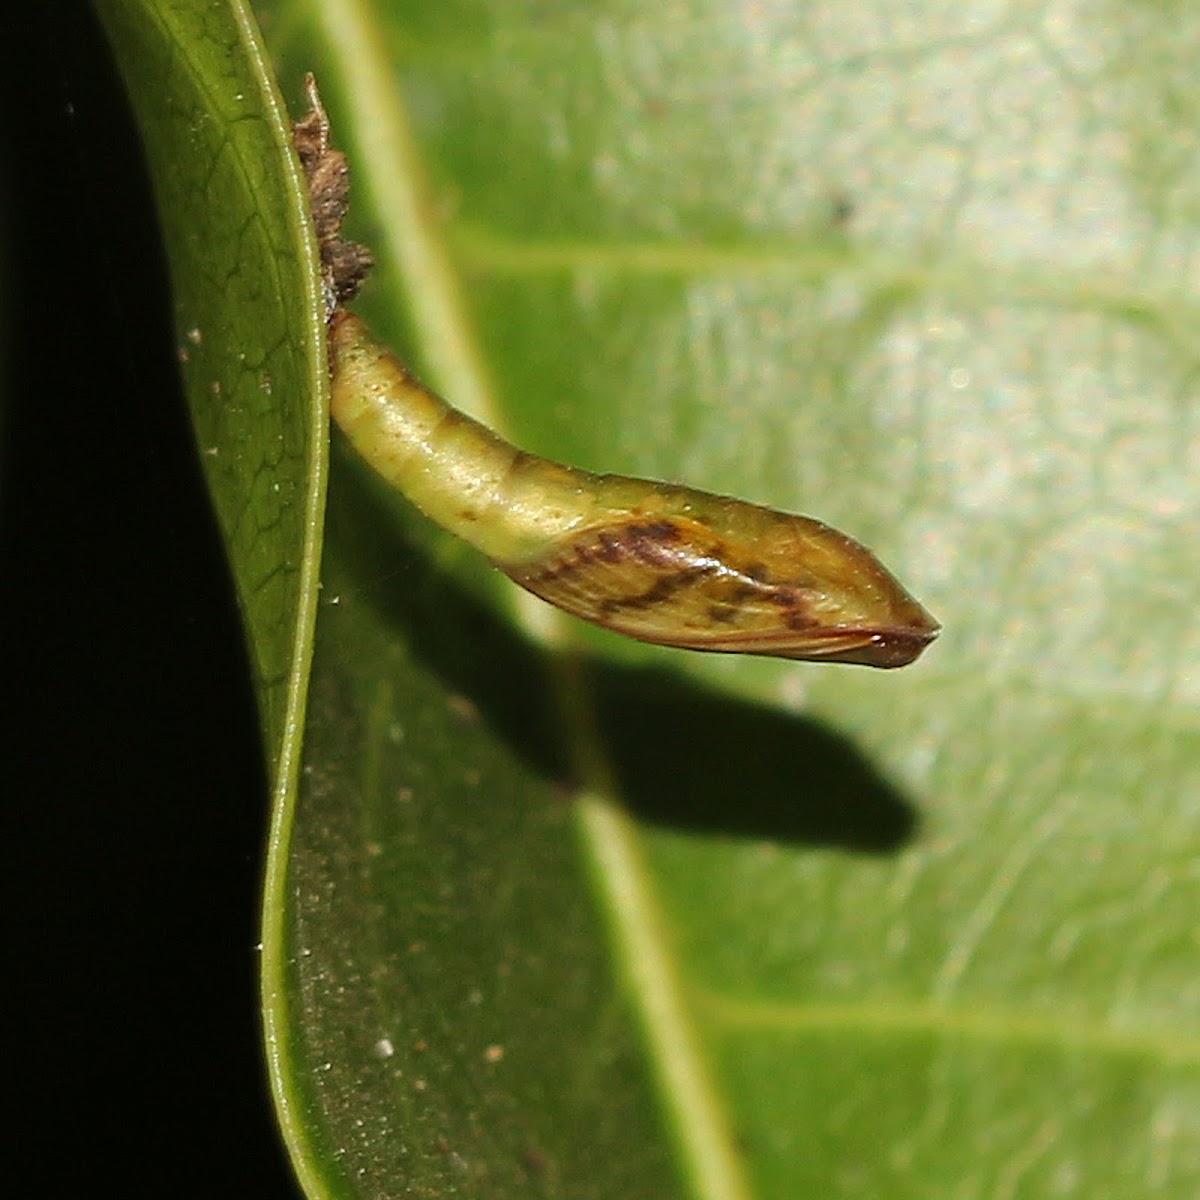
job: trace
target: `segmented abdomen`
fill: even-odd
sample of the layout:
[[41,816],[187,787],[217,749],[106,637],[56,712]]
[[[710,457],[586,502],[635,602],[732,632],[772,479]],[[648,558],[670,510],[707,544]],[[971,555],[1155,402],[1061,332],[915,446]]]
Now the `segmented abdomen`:
[[577,470],[523,453],[422,386],[370,333],[359,318],[338,309],[330,323],[334,416],[368,462],[431,518],[477,547],[517,583],[575,616],[643,641],[694,649],[895,666],[912,661],[937,633],[938,625],[864,546],[819,521],[684,487]]

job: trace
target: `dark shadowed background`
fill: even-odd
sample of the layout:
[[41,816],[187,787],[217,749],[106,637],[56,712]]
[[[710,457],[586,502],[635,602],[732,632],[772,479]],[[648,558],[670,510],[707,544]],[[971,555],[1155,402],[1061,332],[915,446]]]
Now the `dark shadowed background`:
[[3,403],[0,430],[0,577],[3,581],[4,794],[12,822],[8,875],[17,954],[9,962],[17,1069],[9,1087],[18,1112],[17,1147],[27,1165],[26,1194],[291,1197],[298,1194],[274,1132],[259,1045],[256,984],[257,898],[266,806],[265,780],[231,585],[206,499],[174,366],[169,286],[135,128],[100,29],[85,5],[56,0],[22,7],[2,87],[7,90],[0,219]]

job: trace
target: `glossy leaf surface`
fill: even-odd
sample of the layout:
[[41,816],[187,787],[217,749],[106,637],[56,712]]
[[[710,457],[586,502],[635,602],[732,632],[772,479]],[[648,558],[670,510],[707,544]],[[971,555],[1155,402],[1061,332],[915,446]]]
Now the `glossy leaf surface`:
[[259,9],[284,92],[299,109],[303,71],[314,68],[357,179],[354,233],[381,261],[360,307],[435,387],[530,449],[593,469],[672,478],[830,520],[871,544],[944,622],[943,637],[917,667],[894,673],[750,663],[656,651],[545,620],[481,565],[335,453],[303,785],[294,834],[273,847],[287,963],[282,1069],[294,1108],[294,1147],[313,1195],[908,1197],[1192,1197],[1199,1184],[1200,635],[1195,249],[1200,179],[1191,150],[1200,26],[1187,9],[1065,10],[924,5],[360,4]]

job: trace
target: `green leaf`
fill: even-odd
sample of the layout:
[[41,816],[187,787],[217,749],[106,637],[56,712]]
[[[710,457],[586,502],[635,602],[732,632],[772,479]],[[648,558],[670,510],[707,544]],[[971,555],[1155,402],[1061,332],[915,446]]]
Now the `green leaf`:
[[263,986],[267,1053],[284,1133],[303,1174],[307,1140],[305,1117],[290,1103],[293,1035],[288,1008],[279,1001],[286,956],[278,898],[285,886],[312,646],[328,454],[328,402],[321,297],[307,196],[291,146],[290,124],[267,64],[253,19],[242,3],[225,0],[95,0],[138,118],[154,185],[172,274],[180,360],[200,453],[237,586],[258,699],[273,798],[263,931]]
[[[687,656],[552,622],[376,484],[344,451],[334,454],[301,794],[294,825],[276,818],[264,943],[272,1059],[294,1159],[310,1194],[624,1197],[1193,1197],[1200,1186],[1200,608],[1195,250],[1200,190],[1191,134],[1200,113],[1200,17],[1179,4],[1053,12],[1033,3],[991,10],[928,4],[391,4],[328,1],[260,9],[284,91],[299,112],[302,72],[316,70],[355,179],[354,229],[380,260],[360,307],[433,384],[531,449],[595,469],[664,476],[822,517],[865,539],[946,625],[918,666],[894,673]],[[238,207],[196,203],[169,222],[185,328],[201,327],[208,372],[231,371],[272,303],[289,316],[255,346],[299,354],[317,376],[311,275],[260,288],[260,304],[197,318],[187,288],[220,292],[254,260],[234,238],[260,228],[282,262],[307,254],[270,89],[258,84],[272,135],[244,179],[272,164],[276,182]],[[220,163],[248,124],[215,81],[237,61],[209,3],[204,36],[128,57],[159,91],[191,86],[209,105],[155,138]],[[309,590],[259,612],[237,515],[260,498],[271,429],[212,444],[246,471],[215,483],[257,646],[282,629],[300,680]],[[302,563],[309,506],[290,505],[276,560]],[[230,241],[198,250],[197,223],[226,220]]]
[[235,571],[261,706],[268,758],[279,769],[289,729],[301,716],[313,601],[327,453],[327,420],[318,284],[312,267],[313,241],[298,165],[292,162],[288,119],[262,53],[254,23],[241,4],[220,0],[96,2],[123,71],[150,162],[174,285],[180,359],[206,475]]

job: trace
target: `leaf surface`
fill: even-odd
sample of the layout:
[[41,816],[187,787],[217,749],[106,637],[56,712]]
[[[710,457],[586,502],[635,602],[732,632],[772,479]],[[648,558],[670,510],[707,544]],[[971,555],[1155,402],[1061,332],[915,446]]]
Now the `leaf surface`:
[[866,540],[945,624],[943,638],[915,668],[886,673],[658,652],[546,618],[372,480],[335,444],[302,791],[292,834],[276,842],[269,908],[282,936],[279,1058],[300,1170],[311,1194],[623,1197],[1192,1197],[1200,1186],[1200,870],[1200,606],[1195,252],[1200,178],[1192,151],[1200,23],[1187,7],[1069,8],[866,4],[325,3],[259,8],[285,94],[299,107],[301,74],[314,68],[355,173],[354,229],[380,259],[360,308],[432,384],[530,449],[590,468],[669,477],[821,517]]

